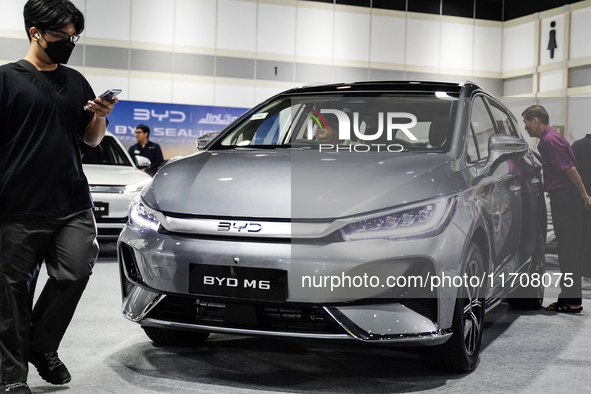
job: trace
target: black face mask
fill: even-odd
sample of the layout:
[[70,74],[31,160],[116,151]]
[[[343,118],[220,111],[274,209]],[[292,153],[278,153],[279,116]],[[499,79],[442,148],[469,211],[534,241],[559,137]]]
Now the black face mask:
[[47,47],[43,49],[50,59],[55,63],[66,64],[68,61],[75,46],[75,44],[69,40],[64,40],[60,41],[51,42],[47,41]]

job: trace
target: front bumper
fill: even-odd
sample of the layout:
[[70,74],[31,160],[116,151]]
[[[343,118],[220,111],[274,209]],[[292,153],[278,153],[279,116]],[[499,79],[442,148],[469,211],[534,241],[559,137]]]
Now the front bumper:
[[[399,304],[390,304],[385,307],[392,310],[386,312],[383,308],[380,312],[380,318],[389,320],[394,319],[406,322],[410,325],[417,323],[420,327],[415,327],[408,332],[393,334],[386,333],[382,334],[373,334],[370,329],[360,327],[352,320],[345,315],[347,308],[331,307],[322,307],[324,313],[330,316],[338,326],[333,327],[334,332],[312,331],[306,332],[298,329],[297,324],[293,324],[290,330],[280,330],[256,328],[246,328],[235,326],[223,326],[212,324],[200,324],[166,320],[148,317],[141,319],[141,325],[169,329],[192,330],[221,333],[245,335],[256,335],[297,338],[341,340],[359,340],[367,343],[403,346],[432,346],[441,344],[447,341],[452,334],[450,329],[438,329],[430,321]],[[366,314],[376,315],[374,311],[367,307]]]
[[[382,285],[364,288],[331,288],[320,286],[304,286],[304,277],[357,276],[395,277],[408,276],[421,266],[422,274],[436,275],[444,271],[449,275],[460,275],[462,252],[467,241],[464,233],[451,223],[440,235],[432,238],[399,241],[377,240],[326,243],[286,242],[271,240],[204,237],[156,232],[127,226],[119,238],[118,251],[122,277],[123,313],[127,318],[144,326],[214,332],[330,339],[347,339],[401,346],[434,345],[445,342],[450,337],[454,304],[457,288],[415,289]],[[287,295],[284,302],[194,294],[189,291],[189,271],[192,264],[232,266],[237,255],[241,266],[256,268],[287,270]]]

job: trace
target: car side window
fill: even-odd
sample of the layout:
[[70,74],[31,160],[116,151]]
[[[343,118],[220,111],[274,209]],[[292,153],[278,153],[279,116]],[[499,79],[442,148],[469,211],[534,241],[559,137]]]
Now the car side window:
[[[488,156],[488,141],[491,135],[495,134],[494,126],[483,98],[481,97],[476,97],[473,102],[470,120],[470,124],[471,130],[474,134],[475,142],[475,146],[477,150],[479,159],[486,159]],[[469,146],[469,154],[472,161],[474,161]]]
[[510,135],[518,137],[518,134],[515,129],[512,122],[510,120],[509,116],[491,100],[489,102],[491,111],[500,134]]

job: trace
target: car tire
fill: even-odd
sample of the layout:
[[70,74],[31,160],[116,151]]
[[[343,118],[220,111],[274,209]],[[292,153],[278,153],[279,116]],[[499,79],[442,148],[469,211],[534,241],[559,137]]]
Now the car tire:
[[[464,373],[472,371],[477,365],[481,348],[485,305],[484,292],[485,288],[481,286],[473,287],[469,284],[458,289],[458,294],[455,305],[452,326],[452,337],[444,344],[425,349],[420,355],[424,363],[430,368],[445,372]],[[481,251],[476,244],[470,243],[464,261],[465,272],[468,278],[475,276],[481,278],[484,271],[484,263]]]
[[157,345],[187,347],[196,345],[206,340],[210,334],[205,332],[164,329],[159,328],[142,326],[143,329],[147,336]]
[[[536,310],[541,308],[543,301],[545,288],[543,284],[542,277],[545,272],[545,251],[546,245],[545,232],[540,232],[535,248],[530,265],[528,277],[528,287],[519,287],[510,294],[507,300],[510,307],[515,309],[526,310]],[[532,285],[534,274],[537,274],[539,279],[537,286]]]

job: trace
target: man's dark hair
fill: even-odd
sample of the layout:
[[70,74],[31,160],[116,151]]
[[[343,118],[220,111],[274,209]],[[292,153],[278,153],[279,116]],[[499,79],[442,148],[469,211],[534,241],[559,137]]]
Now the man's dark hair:
[[68,0],[30,0],[25,4],[23,13],[25,24],[25,28],[30,42],[31,40],[29,33],[31,26],[43,31],[57,31],[63,28],[72,22],[75,26],[76,34],[80,34],[84,29],[84,15]]
[[549,125],[549,116],[547,112],[543,106],[537,105],[533,105],[524,110],[522,115],[526,120],[531,121],[535,118],[538,118],[543,125]]
[[141,130],[145,133],[147,133],[148,138],[150,133],[150,129],[147,125],[143,124],[139,124],[141,125],[136,126],[136,129],[140,129]]

